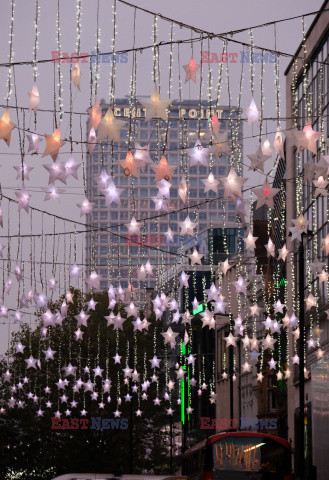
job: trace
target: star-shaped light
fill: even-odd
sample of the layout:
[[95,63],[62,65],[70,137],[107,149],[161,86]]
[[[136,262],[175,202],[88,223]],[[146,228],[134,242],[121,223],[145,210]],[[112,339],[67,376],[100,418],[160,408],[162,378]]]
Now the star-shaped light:
[[270,159],[272,155],[264,154],[261,146],[258,146],[257,150],[256,150],[255,154],[250,154],[246,156],[251,160],[251,163],[249,167],[249,170],[255,170],[259,169],[260,171],[264,172],[264,164],[266,160]]
[[107,138],[111,141],[118,142],[120,141],[120,137],[119,133],[121,128],[126,124],[126,122],[115,118],[113,112],[111,108],[109,108],[104,117],[100,121],[98,126],[98,130],[97,141],[103,140],[103,139]]
[[102,192],[105,196],[105,206],[109,206],[113,203],[117,203],[115,204],[120,205],[120,197],[124,190],[123,188],[117,188],[115,185],[113,181],[110,181],[108,185],[105,189],[102,190]]
[[270,369],[275,369],[276,367],[277,361],[275,361],[273,357],[272,357],[270,361],[268,363],[270,367]]
[[20,191],[16,192],[15,193],[16,196],[18,201],[18,211],[20,211],[22,209],[29,213],[29,201],[31,197],[28,193],[23,185]]
[[28,144],[28,152],[32,152],[32,154],[37,154],[38,152],[39,146],[42,140],[36,133],[31,133],[33,134],[27,134]]
[[318,275],[319,281],[320,283],[325,282],[323,283],[328,283],[328,274],[325,270],[321,270],[323,271],[319,274]]
[[80,217],[84,216],[85,215],[89,215],[92,213],[93,209],[93,203],[89,202],[88,198],[86,197],[84,197],[83,201],[77,205],[80,209]]
[[206,166],[208,165],[208,161],[207,157],[210,153],[210,149],[208,148],[204,148],[201,143],[199,139],[196,142],[194,147],[186,149],[186,153],[187,153],[190,159],[190,166],[193,166],[199,163],[202,165]]
[[191,221],[190,217],[188,215],[183,222],[178,222],[181,229],[180,235],[193,235],[193,231],[195,227],[196,229],[197,224]]
[[329,255],[329,234],[324,238],[322,240],[322,251],[325,251],[327,255],[328,253]]
[[115,362],[115,364],[120,364],[121,360],[122,357],[118,355],[120,354],[117,353],[116,354],[113,358]]
[[33,169],[34,168],[29,166],[24,162],[23,161],[23,165],[15,166],[12,167],[17,171],[16,180],[18,180],[22,179],[23,181],[25,180],[29,180],[29,174]]
[[188,255],[191,261],[191,265],[193,266],[194,265],[200,264],[202,263],[202,259],[204,255],[205,254],[201,254],[195,249],[197,248],[194,248],[193,253],[189,255]]
[[77,171],[78,169],[81,165],[81,163],[76,162],[72,156],[71,155],[64,165],[65,169],[65,177],[67,178],[71,176],[77,180],[78,180],[78,176]]
[[156,173],[154,181],[155,184],[163,179],[169,182],[172,182],[172,176],[174,172],[177,168],[177,166],[175,165],[168,164],[167,160],[164,155],[163,155],[160,160],[159,164],[151,165],[152,170]]
[[215,155],[219,162],[223,154],[229,156],[231,152],[230,150],[230,146],[228,138],[228,133],[227,131],[225,132],[219,133],[215,133],[214,132],[212,141],[213,143],[209,150],[210,150],[211,153]]
[[267,257],[271,257],[269,256],[275,257],[275,246],[272,240],[269,238],[268,242],[265,246],[267,253]]
[[125,224],[126,228],[127,228],[130,235],[137,234],[139,234],[142,223],[143,222],[137,222],[136,218],[134,217],[133,216],[129,224]]
[[304,126],[303,131],[308,141],[307,149],[315,155],[317,154],[317,149],[316,142],[320,139],[323,134],[320,132],[314,131],[310,123],[309,122]]
[[274,148],[276,152],[279,157],[284,159],[284,144],[280,127],[277,127],[277,130],[275,138],[273,144]]
[[7,107],[3,115],[0,120],[0,139],[4,140],[8,146],[10,146],[11,134],[12,130],[14,129],[16,125],[11,122],[8,108]]
[[285,262],[289,253],[289,251],[286,246],[286,244],[284,244],[284,246],[280,249],[278,249],[279,254],[278,259],[279,261],[280,259],[283,260]]
[[134,157],[139,163],[140,168],[144,171],[145,166],[148,165],[152,164],[152,161],[150,157],[150,144],[148,144],[142,147],[140,144],[135,141],[135,150]]
[[25,361],[27,365],[27,368],[32,368],[36,369],[37,367],[37,359],[34,359],[32,355],[29,355],[31,356],[27,359]]
[[314,297],[312,294],[309,294],[307,298],[304,300],[306,304],[306,311],[308,311],[312,308],[317,306],[317,301],[318,297]]
[[274,342],[275,344],[277,340],[273,339],[268,333],[266,337],[263,341],[262,340],[264,347],[265,350],[269,348],[269,349],[274,350]]
[[309,224],[309,221],[305,219],[304,215],[300,214],[297,219],[292,219],[292,224],[293,222],[294,226],[289,228],[289,229],[292,234],[292,240],[296,239],[301,240],[301,237],[302,233],[307,233],[307,229]]
[[160,363],[162,361],[155,356],[150,360],[149,360],[151,363],[151,367],[154,368],[160,368]]
[[140,163],[132,154],[130,150],[128,150],[127,154],[125,159],[118,162],[124,170],[124,175],[127,176],[131,175],[136,178],[139,178],[139,173],[138,169],[140,165]]
[[259,237],[254,237],[250,231],[245,239],[244,237],[243,240],[245,243],[247,251],[249,249],[255,249],[256,247],[256,241],[258,238]]
[[48,155],[50,155],[54,162],[55,162],[59,153],[60,148],[66,143],[60,139],[60,127],[59,125],[55,131],[54,131],[52,135],[46,134],[45,133],[46,146],[45,150],[42,156],[42,158]]
[[259,372],[258,374],[257,372],[257,381],[262,382],[262,381],[264,377],[262,373],[263,372]]
[[299,364],[300,360],[298,355],[296,353],[292,359],[292,363],[295,364]]
[[203,179],[201,180],[204,185],[205,185],[204,190],[205,193],[212,191],[216,193],[218,192],[218,188],[219,182],[214,176],[213,173],[210,173],[207,179]]
[[30,93],[29,91],[28,93],[29,97],[29,111],[31,111],[33,110],[36,115],[38,108],[38,107],[40,103],[40,95],[36,84],[35,82]]
[[247,109],[246,112],[248,119],[248,124],[252,124],[254,123],[257,125],[259,121],[259,112],[257,108],[256,104],[253,98],[252,99],[250,105]]
[[195,62],[193,55],[192,56],[188,64],[189,65],[183,65],[186,75],[184,84],[185,83],[189,82],[191,79],[195,84],[196,82],[196,74],[200,67],[200,65],[197,65]]
[[149,121],[153,118],[160,118],[166,121],[167,119],[167,110],[173,100],[169,99],[162,99],[160,95],[158,90],[155,88],[150,98],[148,99],[139,99],[139,101],[143,106],[146,110],[145,115],[145,121]]
[[79,314],[74,317],[76,318],[78,322],[78,326],[82,325],[86,327],[87,327],[87,321],[90,316],[91,315],[87,315],[82,309]]
[[274,208],[273,197],[281,190],[278,188],[273,188],[269,183],[267,177],[266,178],[262,187],[257,189],[254,189],[253,192],[257,197],[257,204],[256,209],[260,208],[262,205],[266,205],[273,209]]
[[47,350],[43,350],[43,352],[45,355],[45,359],[46,361],[50,360],[54,360],[54,355],[56,352],[51,349],[51,346],[50,348],[49,346]]
[[237,197],[241,199],[242,199],[242,187],[244,183],[245,183],[247,179],[246,178],[238,177],[233,167],[231,167],[230,171],[227,177],[222,177],[221,176],[220,181],[224,186],[224,199],[231,197],[234,199]]
[[170,326],[166,332],[160,334],[164,337],[164,343],[166,344],[170,343],[171,344],[175,344],[175,340],[178,335],[178,333],[174,332],[173,331],[171,328]]
[[89,290],[96,289],[94,290],[99,290],[100,288],[100,276],[95,272],[97,271],[92,271],[89,277],[86,282],[87,282]]
[[227,272],[231,267],[229,263],[228,258],[223,262],[221,260],[221,267],[220,267],[223,274],[224,275],[226,275]]
[[226,341],[226,345],[227,347],[232,346],[236,347],[236,342],[238,339],[238,337],[234,337],[231,332],[230,332],[228,336],[223,339]]
[[315,192],[315,196],[321,195],[322,196],[327,197],[327,191],[328,181],[323,178],[325,177],[321,176],[320,175],[318,179],[313,181],[313,183],[316,188]]
[[246,294],[246,290],[249,283],[247,283],[240,275],[238,279],[239,280],[232,282],[236,289],[237,294],[238,293],[241,293]]
[[251,366],[247,361],[243,364],[242,365],[242,370],[243,374],[245,372],[250,372],[251,368]]
[[57,180],[65,184],[67,183],[66,180],[67,179],[65,166],[64,163],[57,160],[57,161],[49,165],[47,164],[43,164],[43,167],[48,171],[49,175],[49,179],[48,184],[52,184]]

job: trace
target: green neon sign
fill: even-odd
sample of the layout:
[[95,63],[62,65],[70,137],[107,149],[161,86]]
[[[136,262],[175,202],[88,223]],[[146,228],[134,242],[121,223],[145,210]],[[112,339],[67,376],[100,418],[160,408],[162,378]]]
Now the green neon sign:
[[284,286],[287,284],[287,280],[284,278],[283,277],[277,285],[276,285],[277,287]]
[[205,309],[205,305],[201,304],[200,304],[197,309],[194,309],[193,311],[193,315],[196,315],[204,311]]
[[[181,380],[181,390],[180,394],[181,398],[181,420],[182,424],[185,424],[186,415],[185,410],[185,380],[183,377]],[[190,370],[187,366],[182,366],[182,369],[185,370],[187,369],[187,380],[188,398],[187,403],[188,401],[188,407],[190,406],[189,391],[190,387],[189,383],[190,377]],[[184,343],[182,343],[181,346],[181,354],[184,355],[189,354],[189,347],[186,347]],[[188,413],[188,421],[190,417]]]

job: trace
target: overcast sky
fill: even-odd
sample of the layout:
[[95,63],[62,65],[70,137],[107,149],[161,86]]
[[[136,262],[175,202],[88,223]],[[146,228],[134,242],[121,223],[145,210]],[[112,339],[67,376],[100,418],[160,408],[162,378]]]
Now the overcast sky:
[[[167,0],[163,2],[151,0],[142,0],[138,5],[180,21],[214,33],[221,33],[313,11],[321,6],[323,0],[278,0],[274,2],[266,0],[231,0],[225,3],[214,0]],[[42,164],[51,162],[50,158],[41,160],[41,156],[25,157],[26,164],[35,167],[25,185],[32,195],[31,205],[79,221],[79,210],[76,206],[83,198],[81,169],[79,182],[70,179],[60,204],[50,202],[44,203],[40,187],[48,184],[48,176]],[[31,60],[34,42],[34,32],[35,0],[16,0],[13,49],[15,61]],[[57,2],[50,0],[39,0],[40,10],[38,59],[52,58],[52,51],[57,51],[56,30]],[[13,166],[20,163],[18,131],[14,129],[10,148],[1,140],[0,145],[1,182],[3,193],[15,199],[15,190],[20,184]],[[61,51],[70,54],[76,50],[76,2],[72,0],[61,0],[60,18],[61,34]],[[96,22],[97,0],[82,1],[81,52],[92,53],[96,44]],[[276,25],[276,41],[278,50],[293,54],[302,39],[302,23],[300,19]],[[117,15],[117,50],[131,48],[133,44],[133,20],[134,10],[118,2]],[[39,66],[37,84],[41,99],[40,107],[52,110],[54,103],[54,64],[48,63]],[[152,50],[137,54],[137,95],[150,95],[153,89],[152,78]],[[111,51],[113,33],[112,14],[112,2],[108,0],[99,0],[100,51]],[[34,84],[32,66],[16,66],[15,71],[17,102],[19,106],[28,106],[28,93]],[[274,64],[264,64],[264,116],[275,116],[275,103]],[[138,11],[136,17],[135,46],[146,46],[153,43],[153,17]],[[0,63],[8,61],[8,44],[10,20],[10,0],[2,3],[0,22]],[[90,103],[89,64],[81,64],[81,91],[74,96],[73,111],[85,112]],[[178,71],[183,76],[183,65],[188,63],[192,53],[191,44],[180,46],[180,64],[176,46],[173,51],[172,97],[178,98]],[[237,63],[229,65],[230,84],[233,104],[237,102],[242,65],[240,59],[242,47],[229,42],[229,52],[239,54]],[[117,64],[116,89],[117,98],[128,95],[133,55],[128,54],[128,62]],[[274,26],[254,30],[254,45],[275,49]],[[164,96],[168,93],[169,47],[160,47],[160,69],[161,91]],[[98,97],[109,101],[109,79],[111,64],[101,63]],[[38,113],[37,132],[43,134],[53,132],[53,115],[49,113]],[[242,97],[242,106],[244,110],[249,106],[251,98],[249,65],[245,63]],[[69,65],[62,64],[64,110],[69,110]],[[280,58],[281,113],[285,117],[285,82],[283,74],[289,60]],[[4,106],[7,90],[7,68],[0,67],[0,104]],[[199,97],[199,83],[183,86],[183,99],[194,99]],[[159,41],[169,41],[170,24],[158,19]],[[0,326],[0,352],[6,348],[8,335],[8,323],[5,319],[5,324]],[[255,66],[255,101],[260,106],[260,66]],[[191,38],[191,32],[176,26],[174,30],[174,40]],[[257,138],[244,140],[244,153],[253,153],[257,146]],[[211,52],[221,54],[222,42],[214,38],[209,45]],[[21,233],[30,233],[29,217],[23,211]],[[73,138],[80,139],[79,116],[73,118]],[[69,115],[64,115],[61,128],[63,138],[69,133]],[[220,104],[226,104],[228,100],[226,75],[225,73]],[[11,234],[18,226],[16,210],[11,208]],[[196,62],[200,62],[201,43],[193,43],[193,52]],[[34,217],[33,233],[41,233],[41,215]],[[211,64],[214,82],[213,95],[214,99],[219,64]],[[263,183],[264,177],[254,174],[248,182],[251,186]],[[43,232],[52,232],[53,221],[44,217]],[[5,305],[15,308],[17,304],[17,292],[7,300]],[[244,137],[255,135],[259,131],[244,125]],[[273,132],[276,128],[274,122],[266,122],[263,131]],[[74,157],[81,162],[80,145],[74,145]],[[27,126],[33,128],[33,116],[27,113],[25,120]],[[68,158],[69,145],[65,145],[60,156],[64,160]],[[233,37],[249,43],[249,34],[245,33]],[[63,261],[64,252],[63,244],[59,245],[58,260]],[[29,258],[28,244],[23,244],[23,258]],[[16,257],[17,243],[12,240],[12,257]],[[8,104],[15,105],[15,89]],[[304,24],[308,27],[314,17],[307,17]],[[202,95],[207,98],[206,76]],[[17,123],[15,111],[11,110],[12,122]],[[65,228],[63,223],[56,225],[57,230]],[[39,147],[42,154],[44,148],[44,140]],[[24,118],[20,113],[20,127]],[[209,50],[206,41],[203,50]],[[268,134],[272,142],[275,135]],[[67,229],[72,228],[72,224],[66,224]],[[27,290],[30,282],[27,278],[26,283]],[[2,243],[7,244],[6,239],[1,239]],[[3,233],[7,234],[6,224]],[[7,213],[4,209],[4,219]]]

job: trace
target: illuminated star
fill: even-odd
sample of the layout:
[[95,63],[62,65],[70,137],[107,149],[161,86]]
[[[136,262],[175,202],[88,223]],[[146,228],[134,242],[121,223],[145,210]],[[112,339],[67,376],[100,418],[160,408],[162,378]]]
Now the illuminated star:
[[107,138],[111,141],[118,142],[120,141],[120,137],[119,133],[121,128],[126,124],[126,122],[115,118],[113,112],[111,108],[109,108],[104,117],[100,121],[98,126],[98,130],[97,141],[103,140],[103,139]]
[[92,129],[96,130],[98,126],[102,116],[102,110],[96,97],[93,106],[89,111],[90,119],[89,117],[89,122],[88,126],[90,131]]
[[245,281],[240,275],[238,279],[238,280],[234,282],[232,282],[236,289],[236,290],[237,293],[241,293],[246,294],[246,289],[249,284],[250,283],[245,282]]
[[243,240],[245,243],[247,251],[249,249],[255,249],[256,247],[256,241],[258,238],[259,237],[254,237],[250,231],[245,239],[244,237]]
[[279,188],[275,188],[271,187],[268,181],[267,176],[266,179],[262,187],[257,189],[254,189],[253,192],[257,197],[257,204],[256,209],[260,208],[262,205],[266,205],[273,209],[274,207],[273,198],[280,190]]
[[302,233],[307,233],[307,229],[309,224],[309,221],[305,219],[303,214],[300,214],[297,219],[292,219],[292,224],[293,222],[294,226],[289,228],[289,230],[292,234],[292,240],[296,239],[301,240],[301,237]]
[[149,360],[151,363],[151,367],[154,368],[160,368],[160,363],[162,361],[155,356],[150,360]]
[[278,313],[283,314],[283,308],[285,307],[284,303],[283,305],[279,299],[274,305],[274,309],[275,313]]
[[37,134],[33,133],[27,135],[28,143],[28,152],[32,152],[32,154],[37,154],[38,152],[39,146],[42,140]]
[[48,155],[50,155],[54,162],[55,162],[59,153],[60,148],[66,143],[60,139],[60,127],[59,125],[55,131],[54,131],[52,135],[45,134],[46,146],[45,150],[42,156],[42,158]]
[[120,364],[121,360],[122,357],[118,355],[120,354],[117,353],[116,354],[113,358],[115,362],[115,364]]
[[270,367],[270,369],[274,369],[276,368],[277,360],[276,362],[273,358],[273,356],[270,361],[268,363]]
[[227,177],[222,177],[221,176],[220,181],[224,186],[224,194],[223,198],[226,199],[230,197],[234,199],[237,197],[241,199],[242,199],[242,187],[244,183],[245,183],[247,179],[246,178],[238,177],[233,167],[231,167],[230,171]]
[[279,157],[284,159],[284,145],[282,136],[281,129],[280,127],[277,127],[277,130],[275,138],[273,143],[274,149],[275,149],[277,154]]
[[23,185],[21,189],[21,190],[17,192],[15,192],[18,202],[18,211],[21,211],[19,210],[24,209],[28,214],[29,212],[29,199],[31,198]]
[[272,240],[269,238],[268,242],[265,246],[265,247],[267,251],[267,257],[271,257],[269,256],[275,257],[275,246]]
[[313,181],[313,183],[316,188],[315,192],[315,196],[321,195],[325,197],[327,197],[327,191],[326,189],[328,185],[328,181],[323,178],[325,177],[321,176],[320,175],[318,179]]
[[25,361],[27,365],[27,368],[32,368],[36,369],[37,359],[34,359],[31,354],[30,357],[27,359]]
[[299,358],[299,357],[296,353],[292,359],[292,363],[295,364],[299,364],[300,359]]
[[153,118],[160,118],[166,121],[167,119],[167,110],[173,100],[169,99],[162,99],[160,96],[159,91],[155,88],[150,98],[148,99],[139,99],[139,101],[143,106],[146,110],[145,115],[145,121],[149,121]]
[[323,283],[328,283],[328,274],[325,270],[321,270],[323,271],[319,274],[318,275],[319,281],[320,283],[325,282]]
[[315,297],[311,294],[309,294],[307,298],[304,300],[306,304],[306,311],[311,310],[311,308],[316,307],[317,305],[317,301],[318,297]]
[[308,144],[306,148],[315,155],[317,154],[317,149],[316,142],[320,139],[323,134],[320,132],[314,131],[310,123],[309,122],[304,126],[303,131],[307,140],[308,140]]
[[262,381],[264,377],[262,373],[263,372],[259,372],[258,374],[257,372],[257,381],[263,382]]
[[329,234],[324,238],[322,240],[322,251],[325,251],[327,255],[328,253],[329,255]]
[[221,262],[221,270],[224,276],[227,272],[231,267],[227,258],[224,262]]
[[166,332],[160,334],[164,337],[164,343],[166,344],[171,343],[169,344],[174,344],[175,342],[175,340],[178,335],[178,333],[174,332],[173,331],[171,328],[170,326]]
[[162,180],[163,179],[169,182],[172,182],[172,176],[174,172],[177,168],[177,165],[168,164],[167,160],[164,155],[160,158],[159,164],[151,165],[152,170],[154,171],[156,175],[155,176],[154,183],[158,183],[157,182]]
[[197,223],[192,222],[189,216],[187,216],[183,222],[178,222],[181,229],[180,235],[193,235],[193,229],[196,228],[197,224]]
[[53,351],[49,346],[47,350],[43,350],[43,352],[45,355],[45,359],[46,361],[50,360],[54,360],[54,355],[56,352],[57,351]]
[[242,372],[250,372],[251,368],[251,365],[247,362],[245,362],[242,366]]
[[297,155],[308,147],[309,141],[304,131],[299,131],[295,128],[290,130],[285,131],[286,138],[290,141],[292,145],[296,147],[297,151],[296,152]]
[[23,178],[25,180],[29,180],[29,173],[34,169],[23,162],[23,165],[15,166],[13,166],[17,173],[16,180],[19,180]]
[[82,325],[86,327],[87,327],[87,320],[89,319],[90,315],[87,315],[82,309],[79,314],[74,317],[77,319],[78,323],[77,325],[79,326]]
[[284,244],[284,246],[280,249],[278,249],[279,254],[278,259],[278,260],[283,259],[281,260],[286,261],[286,259],[289,253],[289,251],[286,246],[286,244]]
[[208,161],[207,157],[210,153],[210,149],[208,148],[204,148],[201,143],[199,139],[196,142],[194,147],[186,149],[187,154],[190,158],[190,166],[193,166],[199,163],[202,165],[206,166],[208,165]]
[[191,261],[191,265],[201,264],[203,262],[201,261],[204,255],[205,254],[199,254],[195,247],[194,250],[192,254],[188,255]]
[[140,163],[132,154],[130,150],[128,150],[127,154],[125,159],[118,162],[124,170],[124,175],[127,176],[131,175],[136,178],[139,178],[139,173],[138,169],[140,165]]
[[195,84],[196,82],[196,74],[200,67],[201,66],[196,64],[194,59],[192,55],[188,65],[183,65],[186,75],[184,84],[185,83],[189,82],[191,79]]
[[230,149],[228,137],[228,132],[224,132],[222,133],[214,133],[212,143],[213,141],[213,145],[209,148],[210,152],[214,154],[219,161],[223,154],[229,156],[231,152]]
[[10,146],[11,134],[12,130],[14,129],[16,125],[11,122],[8,108],[7,107],[3,115],[0,120],[0,139],[4,140],[8,146]]
[[100,276],[94,271],[92,271],[89,277],[86,281],[86,282],[88,285],[89,290],[96,289],[94,290],[99,290],[100,288]]
[[265,350],[269,348],[269,349],[274,350],[274,343],[278,340],[273,339],[268,333],[266,337],[263,341],[262,340],[264,347]]
[[134,217],[133,216],[129,224],[125,224],[126,228],[127,228],[130,235],[135,234],[140,234],[140,230],[142,223],[143,222],[137,222],[136,218]]
[[230,332],[228,336],[223,339],[226,341],[226,345],[227,347],[230,346],[236,346],[236,342],[238,339],[238,337],[234,337],[231,332]]
[[217,302],[220,291],[215,285],[216,284],[212,283],[209,289],[205,289],[205,293],[207,294],[207,300],[208,302],[213,301]]
[[252,99],[250,105],[247,109],[246,111],[248,119],[248,124],[253,124],[254,122],[257,126],[259,119],[259,112],[257,108],[256,104],[253,98]]
[[255,304],[249,307],[249,308],[251,312],[251,315],[255,315],[255,316],[259,315],[259,310],[260,310],[257,304]]
[[92,212],[93,208],[93,204],[90,202],[89,201],[87,197],[84,197],[83,201],[77,205],[80,209],[80,217],[82,217],[84,215],[90,215]]
[[134,157],[139,163],[140,169],[144,170],[146,165],[148,165],[152,164],[152,159],[151,161],[149,150],[150,152],[150,144],[148,144],[142,147],[142,146],[135,141],[135,150]]
[[204,185],[205,185],[204,190],[205,193],[212,191],[216,193],[218,193],[218,188],[219,182],[214,176],[212,173],[210,173],[207,179],[203,179],[201,180]]
[[249,167],[249,170],[255,170],[259,169],[260,171],[264,172],[264,165],[265,161],[271,158],[271,155],[267,155],[263,154],[263,152],[261,146],[258,146],[258,147],[255,154],[250,154],[246,156],[251,160],[251,163]]

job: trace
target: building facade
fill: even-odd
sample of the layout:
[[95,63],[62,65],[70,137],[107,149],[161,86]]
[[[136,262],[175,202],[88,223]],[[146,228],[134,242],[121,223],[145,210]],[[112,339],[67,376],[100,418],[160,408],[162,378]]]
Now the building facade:
[[[186,211],[174,212],[183,205],[178,196],[178,189],[181,178],[185,175],[189,186],[189,203],[194,204],[221,196],[224,190],[219,187],[218,194],[214,192],[204,193],[204,186],[200,179],[207,178],[211,170],[216,178],[228,175],[230,158],[224,155],[217,159],[210,160],[210,166],[199,165],[189,166],[185,149],[194,146],[200,132],[202,137],[209,129],[211,117],[216,113],[220,123],[220,132],[228,130],[230,121],[234,125],[238,114],[236,108],[220,107],[210,109],[208,103],[195,100],[181,103],[173,102],[170,108],[170,125],[161,120],[145,121],[145,109],[137,107],[136,116],[130,124],[129,119],[129,99],[117,99],[113,110],[115,116],[128,121],[120,131],[120,143],[108,146],[97,144],[92,154],[87,156],[87,197],[94,205],[92,222],[95,227],[103,229],[97,233],[88,233],[86,241],[86,264],[95,265],[101,277],[101,289],[107,289],[110,283],[116,286],[120,283],[123,288],[129,287],[140,292],[148,288],[159,288],[163,279],[163,274],[175,261],[175,255],[168,255],[159,249],[176,251],[181,241],[178,222],[183,221],[187,215]],[[173,212],[156,220],[146,220],[162,212],[155,211],[152,197],[156,197],[158,190],[154,182],[155,172],[147,165],[138,178],[125,177],[123,169],[117,162],[126,157],[128,146],[133,150],[135,141],[143,146],[149,144],[151,160],[157,163],[161,156],[165,136],[167,145],[165,155],[169,164],[177,166],[173,174],[170,195],[169,210]],[[199,231],[207,228],[210,224],[216,226],[228,225],[236,222],[235,203],[231,199],[208,202],[198,208],[198,219]],[[110,208],[105,205],[105,197],[98,192],[97,179],[103,168],[113,176],[116,187],[123,188],[120,205],[112,203]],[[148,276],[145,282],[140,283],[137,274],[141,264],[145,264],[148,259],[153,266],[162,265],[156,275]],[[134,211],[137,219],[143,222],[140,235],[132,236],[128,234],[125,224],[129,223]],[[169,226],[172,231],[174,242],[167,244],[165,236]],[[194,209],[188,213],[192,221],[197,217]],[[101,102],[102,113],[105,114],[109,106]],[[239,130],[238,139],[241,150],[242,132]]]
[[[309,310],[305,308],[305,350],[303,354],[305,360],[304,397],[304,407],[303,422],[299,418],[299,389],[298,366],[293,365],[294,371],[288,382],[288,402],[289,436],[294,448],[296,473],[303,469],[307,478],[327,479],[329,474],[329,464],[325,443],[329,428],[328,401],[324,403],[324,398],[329,396],[329,385],[324,379],[328,378],[329,366],[329,326],[326,312],[329,301],[327,284],[319,281],[318,275],[322,268],[328,272],[328,256],[322,247],[324,238],[328,235],[328,197],[316,194],[313,181],[322,176],[326,179],[327,173],[321,166],[325,160],[320,157],[328,154],[328,148],[325,141],[329,135],[329,125],[328,121],[329,83],[329,2],[326,0],[319,11],[305,37],[304,45],[301,44],[286,71],[286,89],[287,93],[286,110],[287,121],[286,132],[292,131],[295,127],[300,131],[309,123],[313,130],[321,133],[322,137],[316,143],[316,151],[305,148],[298,154],[296,144],[288,134],[286,139],[287,215],[287,247],[292,252],[291,261],[287,265],[287,280],[289,286],[287,304],[289,315],[295,310],[300,315],[300,293],[303,289],[305,298],[310,294],[317,298],[317,305]],[[300,262],[300,244],[289,236],[289,228],[293,226],[292,222],[299,214],[303,214],[308,223],[309,234],[304,238],[304,262]],[[290,359],[299,347],[299,341],[296,346],[290,338]],[[302,457],[300,442],[301,427],[304,434],[304,464]],[[303,285],[297,284],[302,272]],[[314,266],[318,261],[321,265],[320,271]]]

